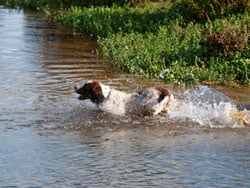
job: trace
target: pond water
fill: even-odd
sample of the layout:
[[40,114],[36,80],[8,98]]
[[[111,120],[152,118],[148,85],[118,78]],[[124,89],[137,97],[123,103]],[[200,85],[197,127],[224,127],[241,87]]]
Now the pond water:
[[[182,88],[156,80],[147,80],[119,72],[98,56],[96,50],[98,46],[92,41],[83,38],[75,37],[59,30],[52,24],[48,23],[44,15],[6,9],[1,6],[0,11],[0,141],[0,187],[7,187],[177,187],[250,187],[250,129],[239,125],[229,118],[227,111],[233,107],[235,103],[250,104],[250,90],[249,86],[237,88],[223,87],[212,88],[205,86],[196,86],[188,88]],[[187,108],[175,110],[166,115],[161,115],[153,117],[133,117],[118,115],[101,111],[88,102],[77,101],[77,96],[73,91],[73,87],[88,80],[100,80],[118,89],[126,91],[136,91],[155,85],[163,85],[169,88],[174,94]]]

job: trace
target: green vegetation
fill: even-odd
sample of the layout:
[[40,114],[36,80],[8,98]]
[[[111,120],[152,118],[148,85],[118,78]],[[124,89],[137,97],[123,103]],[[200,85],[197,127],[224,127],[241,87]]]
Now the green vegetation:
[[209,82],[223,83],[228,82],[233,83],[250,84],[250,53],[248,40],[249,38],[250,20],[249,16],[250,4],[248,0],[215,0],[196,0],[158,1],[150,2],[149,0],[99,1],[80,1],[74,0],[68,1],[56,0],[54,5],[47,0],[34,1],[30,0],[28,2],[47,3],[45,7],[49,7],[49,11],[57,9],[57,11],[53,13],[55,22],[59,23],[62,27],[79,34],[88,34],[95,38],[101,47],[103,55],[118,67],[130,73],[142,75],[149,78],[159,78],[180,84],[187,83],[195,83],[204,81]]
[[125,0],[0,0],[0,5],[4,5],[11,8],[19,7],[21,8],[34,10],[45,11],[47,12],[52,9],[58,9],[69,8],[73,6],[85,7],[96,6],[112,6],[114,3],[121,6],[128,2]]
[[[132,33],[124,35],[121,33],[110,36],[106,38],[99,38],[98,42],[101,46],[105,54],[112,59],[115,59],[114,63],[118,66],[132,73],[139,74],[152,78],[159,77],[163,79],[173,81],[179,84],[182,83],[194,83],[205,80],[210,81],[220,81],[224,83],[224,81],[239,81],[242,83],[249,83],[250,76],[249,69],[250,71],[249,47],[242,45],[236,51],[234,41],[232,41],[232,48],[230,44],[225,44],[219,40],[208,40],[204,32],[210,31],[210,33],[216,32],[217,26],[216,28],[215,23],[207,24],[210,29],[206,29],[204,25],[188,23],[184,30],[179,23],[174,22],[167,26],[160,27],[157,33],[149,33],[145,34],[139,33]],[[209,50],[216,44],[218,46],[213,48],[215,52]],[[213,56],[211,55],[217,53],[218,54]]]
[[64,13],[60,13],[55,17],[56,21],[65,27],[73,29],[74,32],[87,33],[100,37],[108,37],[108,35],[116,33],[124,33],[122,34],[137,32],[141,33],[150,32],[156,32],[160,26],[168,23],[167,19],[165,19],[167,16],[165,11],[160,9],[155,9],[151,10],[147,8],[133,8],[116,6],[114,7],[95,7],[87,8],[73,7],[68,10],[66,14]]

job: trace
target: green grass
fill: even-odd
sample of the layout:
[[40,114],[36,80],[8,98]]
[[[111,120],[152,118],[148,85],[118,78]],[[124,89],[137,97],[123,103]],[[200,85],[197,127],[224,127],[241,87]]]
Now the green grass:
[[[178,28],[173,28],[177,25],[173,24],[167,27],[161,27],[157,33],[158,34],[149,33],[145,34],[133,33],[128,34],[124,36],[123,34],[115,34],[112,36],[105,38],[100,38],[98,42],[102,48],[105,55],[106,55],[111,59],[115,60],[116,65],[131,73],[143,75],[150,78],[159,78],[160,74],[162,78],[172,80],[174,79],[179,80],[172,74],[165,75],[161,74],[167,70],[167,68],[170,72],[172,66],[177,63],[187,66],[193,64],[193,62],[199,62],[198,54],[201,52],[199,44],[198,44],[201,39],[202,35],[198,32],[199,28],[197,28],[197,32],[195,34],[188,30],[188,34],[183,35],[183,32],[177,32]],[[194,26],[189,26],[190,29]]]
[[94,36],[105,37],[111,34],[118,33],[129,33],[136,32],[140,33],[151,32],[156,32],[161,25],[166,25],[168,22],[167,17],[167,13],[164,9],[160,8],[156,9],[146,8],[136,8],[122,7],[117,6],[113,7],[93,7],[87,8],[73,7],[68,10],[66,14],[62,13],[57,14],[55,18],[56,22],[60,23],[64,27],[73,29],[74,32],[83,33],[88,33]]
[[181,15],[173,14],[173,8],[170,4],[169,6],[149,6],[132,8],[126,7],[98,7],[84,8],[74,7],[69,9],[67,13],[61,13],[56,16],[56,21],[66,28],[70,28],[77,33],[87,33],[98,38],[97,42],[101,47],[104,56],[119,68],[127,72],[134,74],[142,75],[149,78],[159,78],[180,84],[187,83],[195,83],[204,81],[231,82],[236,82],[244,84],[250,84],[250,79],[249,70],[250,66],[249,57],[249,45],[248,40],[249,36],[248,32],[250,27],[249,14],[245,13],[229,16],[204,23],[199,21],[187,22]]

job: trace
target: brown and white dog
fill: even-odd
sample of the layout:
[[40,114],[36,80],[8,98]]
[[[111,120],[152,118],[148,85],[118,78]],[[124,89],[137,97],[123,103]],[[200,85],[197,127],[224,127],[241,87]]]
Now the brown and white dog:
[[122,91],[117,90],[107,85],[105,85],[98,81],[89,81],[81,87],[75,87],[75,92],[79,94],[79,100],[84,100],[88,99],[102,109],[106,111],[110,111],[115,113],[124,114],[149,115],[154,115],[158,114],[162,112],[167,112],[171,104],[174,100],[173,96],[168,89],[159,86],[157,87],[152,87],[145,90],[141,92],[135,93],[126,93]]

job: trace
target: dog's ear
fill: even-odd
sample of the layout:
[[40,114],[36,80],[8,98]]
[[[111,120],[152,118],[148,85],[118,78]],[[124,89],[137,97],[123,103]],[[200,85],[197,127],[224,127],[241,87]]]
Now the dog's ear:
[[93,97],[95,101],[92,102],[100,103],[104,101],[104,95],[101,87],[100,84],[96,84],[93,88]]

